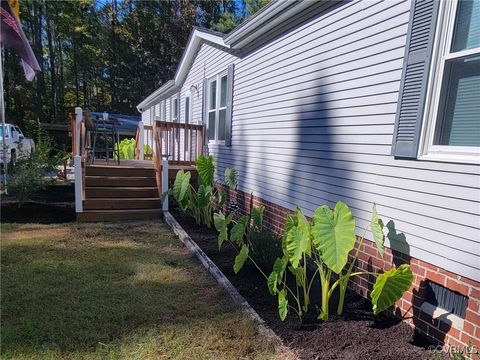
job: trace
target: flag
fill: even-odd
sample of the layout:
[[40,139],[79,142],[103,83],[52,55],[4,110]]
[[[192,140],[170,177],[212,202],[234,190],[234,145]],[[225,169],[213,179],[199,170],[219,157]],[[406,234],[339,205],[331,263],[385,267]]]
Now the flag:
[[9,3],[11,7],[13,13],[16,15],[17,19],[20,19],[19,14],[19,0],[8,0]]
[[0,15],[0,43],[10,47],[15,52],[19,55],[22,60],[22,62],[26,78],[28,81],[32,81],[36,74],[41,71],[40,67],[34,54],[26,38],[19,21],[7,0],[1,0]]

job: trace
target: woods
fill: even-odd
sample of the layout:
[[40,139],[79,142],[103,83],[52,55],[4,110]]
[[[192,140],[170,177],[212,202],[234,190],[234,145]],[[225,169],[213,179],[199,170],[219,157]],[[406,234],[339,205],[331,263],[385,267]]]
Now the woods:
[[182,54],[192,26],[201,26],[226,33],[260,9],[269,0],[227,0],[219,1],[197,0],[188,1],[94,0],[57,1],[38,0],[34,1],[20,1],[20,17],[23,28],[42,69],[32,83],[26,82],[18,56],[8,49],[4,48],[4,85],[7,122],[17,123],[27,131],[37,122],[66,123],[68,114],[76,105],[96,111],[108,111],[129,114],[137,114],[135,106],[147,95],[172,77]]

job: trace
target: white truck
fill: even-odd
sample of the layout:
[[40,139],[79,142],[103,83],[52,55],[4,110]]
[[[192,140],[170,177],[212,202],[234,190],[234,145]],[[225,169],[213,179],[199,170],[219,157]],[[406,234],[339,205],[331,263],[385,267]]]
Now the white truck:
[[6,151],[6,160],[8,164],[15,164],[16,159],[26,156],[30,155],[34,147],[34,141],[31,139],[25,137],[20,129],[17,125],[10,124],[6,123],[5,126],[5,136],[6,146],[4,146],[3,141],[3,134],[4,128],[0,123],[0,164],[3,165],[4,161],[4,148]]

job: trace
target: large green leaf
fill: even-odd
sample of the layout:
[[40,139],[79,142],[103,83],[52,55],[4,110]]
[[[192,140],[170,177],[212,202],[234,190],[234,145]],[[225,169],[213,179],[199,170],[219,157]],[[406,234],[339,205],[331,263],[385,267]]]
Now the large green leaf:
[[283,290],[279,291],[278,294],[278,309],[279,315],[281,320],[284,321],[288,313],[288,303],[286,291],[284,288]]
[[285,254],[287,252],[286,247],[286,239],[289,232],[292,228],[296,226],[295,223],[294,216],[290,214],[288,215],[287,216],[286,221],[284,227],[284,234],[282,240],[282,249]]
[[286,248],[288,257],[291,264],[295,268],[299,267],[299,263],[302,258],[305,251],[308,247],[309,241],[309,232],[306,226],[299,226],[291,228],[286,237]]
[[383,257],[384,251],[384,241],[385,237],[383,231],[384,225],[382,220],[380,219],[376,210],[376,204],[373,205],[372,213],[371,224],[370,222],[371,229],[376,246],[378,251],[381,256],[382,257]]
[[204,155],[200,155],[197,159],[196,163],[196,167],[198,172],[201,184],[208,185],[213,185],[213,181],[215,170],[214,160],[212,156],[205,157]]
[[276,272],[281,280],[281,277],[282,279],[285,270],[288,263],[288,258],[284,256],[285,257],[279,258],[277,258],[274,263],[273,270],[273,272]]
[[374,314],[377,314],[391,306],[402,297],[403,293],[409,289],[413,281],[413,274],[408,264],[401,264],[398,268],[394,268],[378,276],[372,290],[370,295],[372,300]]
[[251,216],[254,227],[255,227],[260,230],[262,229],[263,223],[263,219],[265,207],[264,205],[260,205],[259,207],[253,207],[252,209]]
[[269,275],[269,276],[267,279],[267,283],[268,289],[271,295],[275,295],[277,291],[278,273],[274,271]]
[[233,268],[235,274],[236,274],[240,271],[248,257],[249,250],[248,245],[244,244],[241,249],[240,251],[235,258]]
[[288,258],[285,256],[281,258],[276,258],[276,259],[273,266],[273,270],[269,277],[268,276],[267,282],[268,288],[271,294],[273,295],[276,293],[277,289],[277,285],[281,283],[286,267],[288,263]]
[[218,241],[219,251],[224,241],[228,240],[228,226],[230,222],[231,222],[233,217],[233,213],[228,215],[226,218],[222,212],[218,213],[214,213],[214,223],[215,227],[219,233],[218,237]]
[[219,190],[217,202],[216,206],[220,208],[223,206],[226,200],[226,196],[227,194],[225,190],[221,190],[220,192]]
[[289,270],[295,277],[297,286],[300,287],[305,287],[303,272],[304,270],[301,268],[293,268],[293,266],[289,266]]
[[226,169],[224,175],[226,185],[231,188],[236,188],[238,183],[238,174],[236,169],[232,167],[230,167]]
[[314,246],[319,252],[321,258],[326,265],[333,271],[338,274],[342,271],[348,260],[348,254],[354,247],[356,239],[354,231],[355,229],[355,221],[351,212],[345,203],[338,201],[333,212],[326,204],[318,208],[313,215],[312,228]]
[[205,207],[208,203],[210,199],[209,200],[207,189],[205,185],[201,184],[202,185],[199,185],[197,193],[197,203],[200,208]]
[[248,221],[248,215],[243,215],[233,227],[232,226],[231,233],[231,240],[237,244],[239,246],[243,243],[243,239],[244,237],[245,231]]
[[175,199],[178,203],[180,203],[184,200],[185,196],[186,193],[190,185],[191,172],[186,172],[183,170],[179,170],[181,171],[178,171],[174,182],[173,189],[173,195]]
[[297,209],[296,215],[293,219],[295,225],[292,226],[288,232],[285,237],[286,251],[290,262],[293,268],[297,268],[304,254],[309,252],[310,248],[310,225],[304,216],[300,209]]

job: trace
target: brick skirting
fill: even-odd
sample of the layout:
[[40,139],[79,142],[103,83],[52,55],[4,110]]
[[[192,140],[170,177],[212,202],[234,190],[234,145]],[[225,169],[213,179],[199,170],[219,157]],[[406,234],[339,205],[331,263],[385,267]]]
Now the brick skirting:
[[[386,247],[383,259],[379,257],[374,242],[365,239],[358,257],[357,268],[360,270],[380,272],[389,270],[393,265],[398,266],[404,263],[410,264],[414,277],[414,284],[396,304],[393,310],[396,315],[403,317],[406,322],[413,326],[421,333],[438,343],[461,347],[471,345],[480,350],[480,283],[397,251]],[[427,284],[427,280],[440,284],[469,298],[463,326],[457,327],[449,325],[447,321],[431,318],[433,317],[420,309],[424,301]],[[240,214],[248,213],[251,204],[258,206],[262,204],[265,206],[264,223],[267,228],[278,234],[282,234],[287,214],[292,213],[292,211],[276,204],[238,190],[233,191],[225,188],[229,194],[229,198],[237,201]],[[373,276],[356,276],[349,282],[348,286],[366,298],[369,294],[375,280]]]

